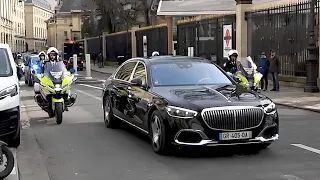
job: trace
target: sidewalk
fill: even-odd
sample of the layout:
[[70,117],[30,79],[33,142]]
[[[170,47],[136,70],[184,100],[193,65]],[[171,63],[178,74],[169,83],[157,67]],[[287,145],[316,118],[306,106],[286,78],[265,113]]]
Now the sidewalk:
[[[261,93],[267,96],[273,100],[276,104],[294,108],[296,108],[318,112],[320,113],[320,93],[306,93],[303,88],[292,87],[284,86],[280,86],[280,91],[276,92],[269,91],[262,91]],[[98,68],[98,66],[93,66],[93,64],[91,64],[91,70],[97,72],[107,74],[112,74],[117,68],[117,66],[106,66],[103,68]],[[272,84],[269,84],[269,89],[273,87]]]
[[110,75],[119,67],[117,66],[104,66],[103,68],[99,68],[97,64],[95,66],[92,62],[91,65],[91,69],[92,71],[101,73],[106,74],[110,74]]
[[[289,107],[297,108],[307,110],[318,112],[320,113],[320,93],[306,93],[303,88],[280,86],[280,91],[276,92],[272,91],[262,91],[261,93],[269,97],[270,98],[277,104]],[[272,84],[269,84],[269,89],[273,87]]]

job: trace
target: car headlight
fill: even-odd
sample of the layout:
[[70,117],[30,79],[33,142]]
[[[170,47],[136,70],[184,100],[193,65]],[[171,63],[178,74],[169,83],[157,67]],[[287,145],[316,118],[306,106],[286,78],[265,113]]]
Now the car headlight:
[[0,91],[0,98],[3,98],[7,96],[11,96],[12,97],[18,94],[18,87],[17,85],[13,85],[13,86],[8,87]]
[[270,113],[274,113],[276,110],[276,106],[272,101],[268,106],[264,107],[264,109],[265,113],[270,114]]
[[170,116],[180,118],[191,118],[195,117],[198,113],[195,111],[183,108],[172,106],[167,106],[166,109],[167,112]]

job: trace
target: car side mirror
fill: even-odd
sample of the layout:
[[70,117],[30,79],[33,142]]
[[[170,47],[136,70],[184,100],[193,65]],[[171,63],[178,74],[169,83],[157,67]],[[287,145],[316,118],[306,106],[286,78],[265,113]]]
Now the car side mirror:
[[142,85],[142,79],[139,77],[135,78],[130,81],[130,84],[134,86],[138,86],[141,87]]

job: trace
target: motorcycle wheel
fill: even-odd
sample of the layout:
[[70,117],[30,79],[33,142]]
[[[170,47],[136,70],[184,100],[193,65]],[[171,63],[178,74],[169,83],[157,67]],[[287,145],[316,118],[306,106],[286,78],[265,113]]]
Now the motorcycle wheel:
[[0,179],[3,179],[10,175],[10,174],[12,171],[14,167],[14,158],[13,154],[10,149],[6,146],[2,146],[1,149],[4,156],[5,156],[7,161],[6,160],[7,165],[6,165],[4,170],[1,172],[0,173]]
[[61,103],[55,103],[55,116],[56,122],[57,124],[61,124],[62,123],[63,115],[62,116],[63,112],[63,104]]

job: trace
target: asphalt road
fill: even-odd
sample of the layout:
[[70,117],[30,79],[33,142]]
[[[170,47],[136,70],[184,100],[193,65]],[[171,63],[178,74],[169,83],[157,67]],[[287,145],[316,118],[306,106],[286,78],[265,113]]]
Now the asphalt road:
[[[251,179],[274,180],[288,179],[293,180],[311,180],[320,179],[320,140],[319,136],[320,114],[301,110],[278,107],[281,120],[280,139],[267,149],[257,153],[250,152],[250,149],[230,148],[183,149],[177,150],[173,156],[159,156],[153,152],[148,139],[136,131],[126,127],[119,129],[107,129],[104,125],[101,104],[101,84],[91,85],[82,85],[76,84],[73,89],[78,95],[77,103],[64,114],[64,122],[60,125],[56,125],[54,120],[48,118],[47,114],[40,110],[36,105],[33,99],[32,89],[22,85],[23,96],[21,99],[25,105],[30,118],[31,128],[35,135],[43,157],[51,180],[80,180],[97,179],[120,180],[179,180],[212,179],[230,180],[237,179],[247,180]],[[93,73],[99,79],[104,79],[105,75]]]

